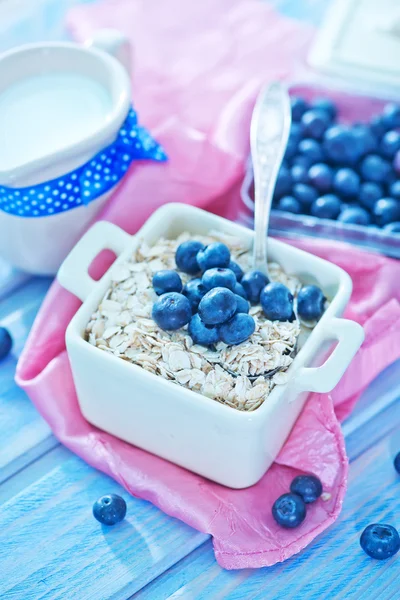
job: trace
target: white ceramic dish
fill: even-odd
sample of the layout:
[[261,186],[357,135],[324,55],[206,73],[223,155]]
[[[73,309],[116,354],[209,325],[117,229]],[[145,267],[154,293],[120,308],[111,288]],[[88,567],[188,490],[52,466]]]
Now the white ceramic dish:
[[[66,343],[81,410],[88,421],[118,437],[219,483],[234,488],[245,488],[257,482],[275,459],[300,413],[310,391],[327,392],[335,387],[364,339],[363,329],[356,322],[340,319],[350,297],[352,286],[350,277],[335,265],[275,240],[269,239],[270,258],[280,263],[287,272],[296,275],[305,283],[315,283],[323,288],[331,302],[322,318],[300,349],[288,372],[290,376],[288,384],[275,387],[265,403],[253,412],[241,412],[163,379],[94,347],[83,339],[85,328],[110,283],[112,267],[97,283],[89,276],[87,270],[94,257],[103,249],[112,249],[119,257],[116,262],[124,261],[132,253],[140,238],[153,245],[161,236],[174,238],[183,231],[191,231],[194,237],[216,229],[238,236],[252,244],[253,231],[196,208],[178,204],[169,204],[157,210],[133,238],[112,224],[100,222],[91,228],[72,251],[59,270],[58,277],[60,284],[81,299],[83,304],[71,321],[66,333]],[[333,342],[337,342],[336,348],[321,366],[320,362]]]
[[[71,132],[69,141],[55,149],[49,145],[48,151],[44,148],[40,156],[28,158],[21,164],[8,164],[6,160],[0,162],[0,186],[19,190],[22,198],[24,188],[44,183],[67,174],[81,166],[114,141],[129,111],[131,95],[130,80],[128,73],[130,48],[126,37],[113,30],[102,30],[84,46],[66,42],[54,42],[27,44],[0,55],[0,94],[21,88],[33,80],[46,82],[46,77],[57,77],[62,73],[90,82],[109,100],[104,115],[90,133],[82,138],[78,119],[71,113]],[[0,255],[17,268],[37,274],[55,274],[62,261],[105,202],[112,189],[91,202],[53,215],[31,218],[7,213],[0,209]],[[24,143],[24,131],[17,140],[5,139],[6,144],[15,143],[17,151]],[[31,119],[46,122],[45,114],[28,114]],[[25,99],[16,97],[14,105],[18,106]],[[44,144],[49,135],[43,135],[38,143]],[[65,83],[65,94],[72,92]]]

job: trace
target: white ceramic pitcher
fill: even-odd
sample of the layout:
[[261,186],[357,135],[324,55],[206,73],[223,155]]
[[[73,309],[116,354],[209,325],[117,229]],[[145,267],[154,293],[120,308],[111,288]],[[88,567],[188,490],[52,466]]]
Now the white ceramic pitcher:
[[[130,70],[130,44],[123,35],[113,30],[102,30],[84,45],[56,42],[28,44],[7,52],[0,57],[0,135],[4,149],[0,153],[0,182],[2,197],[0,208],[0,255],[16,267],[35,274],[55,274],[62,261],[103,205],[115,186],[110,182],[105,193],[86,203],[77,199],[78,189],[73,182],[74,172],[115,141],[129,112],[131,99]],[[93,175],[97,180],[94,185],[100,187],[106,168]],[[39,187],[47,182],[53,182],[53,186]],[[63,181],[64,174],[69,174],[70,179]],[[60,188],[54,189],[54,180]],[[29,128],[30,136],[25,134]]]

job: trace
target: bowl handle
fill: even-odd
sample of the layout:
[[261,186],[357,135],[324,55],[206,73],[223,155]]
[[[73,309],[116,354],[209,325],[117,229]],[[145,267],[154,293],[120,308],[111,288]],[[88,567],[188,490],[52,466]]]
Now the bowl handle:
[[57,276],[58,281],[63,287],[76,296],[83,302],[91,292],[97,282],[89,275],[88,270],[95,257],[103,250],[112,250],[118,257],[126,248],[128,243],[132,240],[131,236],[117,226],[105,221],[99,221],[91,227],[77,243],[64,261],[59,270]]
[[330,392],[338,383],[364,340],[365,335],[363,327],[354,321],[336,318],[332,318],[320,331],[320,335],[313,338],[315,342],[308,350],[308,355],[304,361],[306,363],[314,357],[324,342],[336,340],[338,343],[331,354],[327,359],[324,364],[318,367],[304,367],[300,368],[293,380],[294,385],[304,391],[310,391],[322,393]]

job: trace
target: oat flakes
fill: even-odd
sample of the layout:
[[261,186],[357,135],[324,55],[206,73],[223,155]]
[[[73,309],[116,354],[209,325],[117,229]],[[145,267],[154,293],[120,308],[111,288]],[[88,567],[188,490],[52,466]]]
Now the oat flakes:
[[[175,252],[179,244],[193,237],[188,233],[184,233],[174,240],[160,239],[155,246],[149,247],[144,241],[139,245],[130,261],[112,267],[112,283],[86,328],[86,338],[89,343],[120,358],[138,365],[150,372],[236,409],[244,411],[256,410],[265,400],[274,387],[286,383],[287,377],[285,372],[292,362],[300,327],[298,322],[271,322],[266,319],[260,306],[251,307],[250,313],[255,319],[256,326],[254,334],[242,344],[230,347],[222,342],[217,343],[215,351],[194,344],[185,328],[171,333],[161,330],[151,318],[152,306],[157,297],[152,287],[152,275],[160,269],[176,269]],[[240,239],[218,232],[210,232],[209,236],[195,236],[195,239],[207,244],[216,241],[224,242],[230,248],[232,257],[245,271],[251,268],[251,256],[247,248]],[[277,263],[269,263],[269,270],[272,280],[283,282],[295,295],[301,286],[299,279],[285,274]],[[191,277],[180,272],[184,284]],[[262,376],[270,371],[270,379]]]

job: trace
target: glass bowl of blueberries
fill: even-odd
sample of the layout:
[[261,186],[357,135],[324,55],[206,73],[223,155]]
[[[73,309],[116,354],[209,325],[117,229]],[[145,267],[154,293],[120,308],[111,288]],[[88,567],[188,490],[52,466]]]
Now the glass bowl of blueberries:
[[[286,152],[276,185],[270,223],[270,234],[283,236],[307,235],[334,239],[351,243],[395,257],[400,258],[400,104],[335,88],[306,83],[293,85],[289,89],[292,107],[292,125]],[[254,213],[252,166],[250,161],[241,191],[243,203],[239,219],[251,227]]]

